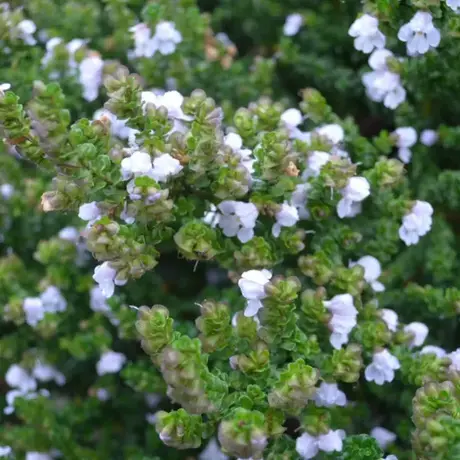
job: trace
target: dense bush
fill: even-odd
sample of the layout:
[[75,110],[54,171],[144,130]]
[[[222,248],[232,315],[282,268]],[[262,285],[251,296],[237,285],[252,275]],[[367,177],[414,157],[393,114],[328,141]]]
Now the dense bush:
[[34,460],[51,459],[263,459],[422,460],[460,459],[460,344],[457,336],[460,293],[458,245],[460,198],[458,102],[460,0],[279,1],[191,0],[27,0],[0,4],[0,251],[0,367],[2,398],[0,457]]

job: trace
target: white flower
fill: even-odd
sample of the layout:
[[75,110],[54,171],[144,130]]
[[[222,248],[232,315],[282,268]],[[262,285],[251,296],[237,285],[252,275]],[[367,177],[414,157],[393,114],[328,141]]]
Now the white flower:
[[22,367],[16,364],[12,364],[8,369],[5,375],[5,380],[7,384],[11,387],[19,390],[23,392],[35,391],[37,387],[37,383],[35,379]]
[[293,36],[297,34],[301,27],[303,22],[303,16],[297,13],[295,13],[287,16],[283,28],[283,32],[285,36]]
[[386,107],[393,110],[403,102],[405,101],[406,96],[406,92],[401,84],[401,80],[399,75],[389,70],[387,64],[387,60],[391,57],[393,57],[393,53],[385,49],[381,49],[373,52],[369,59],[369,64],[373,71],[363,74],[362,81],[366,88],[366,92],[369,98],[376,102],[383,102]]
[[78,39],[72,39],[66,46],[66,48],[69,54],[69,59],[68,64],[70,69],[76,69],[78,65],[74,58],[77,51],[87,43],[87,40],[76,38]]
[[121,370],[124,365],[126,361],[126,357],[124,354],[115,352],[110,350],[104,353],[103,353],[96,365],[97,374],[100,376],[107,374],[113,373],[117,373]]
[[205,449],[199,454],[198,459],[201,460],[227,460],[229,457],[222,452],[215,438],[212,438],[208,443]]
[[83,59],[79,65],[79,81],[83,88],[83,98],[89,102],[94,101],[98,96],[100,87],[102,83],[102,77],[104,62],[98,53],[93,52]]
[[348,336],[357,323],[357,317],[358,313],[353,302],[353,297],[349,294],[341,294],[333,297],[331,300],[323,302],[324,306],[331,312],[332,316],[329,322],[329,327],[331,328],[332,332],[330,339],[331,345],[336,349],[340,349],[342,345],[348,342]]
[[66,379],[64,375],[52,366],[45,364],[38,360],[37,361],[32,371],[32,375],[38,380],[42,382],[49,382],[53,380],[55,381],[55,383],[61,386],[66,383]]
[[386,349],[374,354],[372,363],[365,368],[365,379],[369,382],[374,382],[378,385],[383,385],[384,383],[393,381],[395,374],[395,370],[400,368],[399,360]]
[[7,446],[0,446],[0,457],[5,457],[11,455],[13,451],[12,451],[11,447]]
[[23,302],[23,309],[25,316],[26,321],[30,326],[34,327],[43,319],[45,314],[45,310],[41,299],[37,297],[26,297]]
[[46,42],[46,52],[41,61],[42,66],[47,66],[52,59],[54,55],[54,51],[57,46],[62,43],[62,39],[58,37],[53,37]]
[[413,337],[409,345],[411,347],[417,347],[422,346],[428,335],[429,331],[428,327],[424,323],[418,322],[412,322],[404,327],[404,331],[413,335]]
[[139,57],[147,57],[149,58],[153,56],[157,50],[156,43],[152,40],[150,28],[144,23],[140,23],[128,29],[132,33],[135,46],[134,52],[134,56]]
[[5,200],[8,200],[14,193],[14,187],[10,184],[2,184],[0,187],[0,193]]
[[121,139],[128,139],[129,137],[138,133],[138,130],[131,128],[127,126],[127,120],[122,120],[118,119],[116,115],[106,109],[99,109],[94,113],[93,118],[95,120],[100,120],[105,118],[110,121],[110,125],[111,133],[115,136]]
[[4,83],[0,84],[0,94],[4,94],[3,93],[11,88],[11,84],[7,83]]
[[438,134],[435,130],[427,129],[422,131],[420,136],[420,140],[422,144],[429,147],[433,145],[437,142],[438,138]]
[[394,455],[389,455],[384,458],[381,460],[398,460],[398,458]]
[[93,279],[98,283],[101,290],[103,294],[106,298],[110,298],[114,292],[114,284],[120,286],[126,284],[127,280],[122,280],[116,278],[117,273],[115,269],[110,266],[109,262],[105,262],[98,266],[94,270]]
[[299,219],[308,219],[310,215],[308,209],[306,208],[307,202],[307,198],[308,190],[312,187],[307,182],[303,184],[298,184],[292,194],[291,199],[291,205],[296,207],[299,215]]
[[182,109],[182,106],[184,98],[178,91],[168,91],[163,94],[159,95],[154,92],[150,91],[146,91],[141,93],[141,99],[145,113],[146,104],[153,104],[157,108],[161,107],[165,107],[168,111],[168,116],[173,119],[189,121],[192,119],[190,116],[185,115]]
[[237,236],[242,243],[246,243],[252,239],[254,235],[254,229],[259,212],[253,203],[247,203],[236,201],[224,201],[218,205],[219,212],[221,212],[217,224],[222,229],[225,236],[230,237]]
[[381,448],[385,450],[386,449],[388,445],[392,444],[396,439],[397,438],[396,434],[382,427],[376,427],[371,430],[371,431],[370,435],[377,440],[377,442]]
[[393,134],[395,135],[396,139],[396,144],[398,148],[398,157],[406,164],[410,162],[412,154],[410,149],[417,141],[417,133],[415,129],[411,127],[400,127],[395,130]]
[[347,399],[345,393],[341,391],[338,387],[337,383],[330,383],[322,382],[320,386],[316,391],[314,398],[315,404],[320,407],[344,406],[346,405]]
[[165,21],[161,21],[156,25],[155,34],[152,39],[152,46],[162,54],[167,55],[174,53],[177,44],[182,43],[182,36],[180,32],[175,28],[175,24],[173,22]]
[[319,176],[322,167],[330,161],[331,156],[329,153],[320,151],[312,151],[308,157],[307,162],[307,168],[302,176],[305,179],[312,176],[315,177]]
[[151,175],[157,182],[166,182],[169,178],[169,177],[177,175],[183,168],[179,161],[170,155],[166,153],[161,155],[153,160],[153,167]]
[[107,389],[103,388],[98,388],[96,391],[96,396],[100,401],[104,402],[109,400],[111,396],[109,391]]
[[413,245],[419,243],[420,237],[425,235],[431,230],[433,209],[429,203],[424,201],[416,201],[410,213],[407,214],[403,217],[402,224],[399,230],[399,237],[404,241],[407,246]]
[[289,129],[287,130],[291,130],[295,128],[300,124],[302,123],[303,118],[302,114],[299,109],[291,108],[283,112],[281,116],[281,120],[284,125]]
[[343,129],[340,125],[336,124],[328,124],[320,127],[315,130],[317,134],[328,139],[334,145],[338,144],[344,140],[345,134]]
[[68,226],[70,227],[65,227],[59,231],[58,236],[60,239],[76,243],[78,240],[80,236],[80,232],[74,227],[72,227]]
[[320,450],[327,452],[341,451],[343,447],[343,443],[342,442],[345,436],[345,432],[342,430],[331,430],[326,434],[318,436],[313,436],[305,432],[296,441],[296,451],[302,458],[306,460],[314,458],[318,454]]
[[297,223],[299,219],[299,215],[296,207],[290,205],[286,203],[283,203],[280,210],[276,214],[276,222],[272,228],[272,235],[277,238],[280,234],[282,227],[292,227]]
[[80,219],[91,222],[96,220],[100,218],[101,214],[97,204],[98,203],[94,201],[90,203],[86,203],[80,206],[78,216]]
[[447,355],[446,351],[442,348],[437,346],[430,345],[426,345],[428,346],[424,346],[420,351],[420,354],[433,354],[437,356],[435,357],[441,358],[445,357]]
[[396,332],[398,324],[398,317],[397,313],[393,310],[389,309],[381,309],[380,312],[382,319],[386,324],[389,331]]
[[356,262],[351,262],[350,267],[357,265],[361,265],[364,269],[364,278],[366,282],[370,285],[375,292],[381,292],[385,290],[384,285],[377,280],[381,275],[381,266],[379,261],[375,257],[371,256],[364,256]]
[[441,37],[439,30],[433,26],[431,13],[424,11],[418,11],[409,22],[401,27],[398,33],[399,40],[407,43],[407,54],[410,56],[414,56],[420,54],[425,54],[430,48],[435,48],[439,45]]
[[46,453],[38,452],[27,452],[25,460],[52,460],[52,456]]
[[363,177],[351,177],[348,182],[345,188],[341,190],[342,198],[337,205],[337,213],[340,218],[353,217],[361,211],[360,202],[362,201],[370,195],[370,183]]
[[375,48],[379,49],[384,48],[386,39],[384,35],[378,30],[378,19],[368,14],[365,14],[355,20],[349,29],[348,33],[351,37],[355,37],[354,44],[355,49],[363,52],[367,54],[371,53]]
[[45,312],[55,313],[65,311],[67,307],[67,303],[65,299],[58,288],[54,286],[49,286],[40,296],[43,306]]
[[450,358],[451,362],[449,369],[453,371],[460,371],[460,348],[458,348],[458,349],[448,354],[447,357]]
[[447,6],[451,8],[453,11],[457,13],[459,11],[460,7],[460,0],[446,0],[446,2]]
[[17,26],[19,30],[20,36],[23,41],[28,45],[34,46],[37,42],[33,36],[33,35],[36,31],[36,26],[34,22],[26,19],[19,22]]
[[128,157],[123,159],[121,163],[121,172],[123,180],[127,180],[134,176],[142,176],[149,175],[152,170],[152,160],[149,154],[145,152],[139,151],[135,151],[132,155]]
[[243,149],[243,144],[241,136],[235,133],[228,133],[224,138],[224,144],[232,148],[233,152],[239,156],[241,160],[241,164],[245,167],[250,174],[254,174],[254,169],[253,165],[256,160],[252,157],[252,153],[250,149]]
[[238,282],[238,284],[243,296],[248,300],[244,315],[249,317],[256,315],[259,309],[263,307],[261,300],[265,298],[267,295],[265,291],[265,285],[269,282],[272,277],[272,273],[268,270],[265,269],[261,270],[250,270],[242,273],[242,275]]

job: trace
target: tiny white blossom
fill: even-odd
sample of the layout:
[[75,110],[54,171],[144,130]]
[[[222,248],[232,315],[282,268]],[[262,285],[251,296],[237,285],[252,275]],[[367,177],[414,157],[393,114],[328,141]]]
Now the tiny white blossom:
[[345,137],[345,133],[342,127],[338,124],[328,124],[320,127],[315,130],[317,134],[328,139],[333,145],[338,144],[343,141]]
[[365,379],[369,382],[374,382],[378,385],[383,385],[384,383],[393,381],[395,374],[395,370],[400,368],[399,360],[386,349],[382,350],[382,351],[374,353],[372,363],[367,366],[365,370]]
[[21,39],[28,45],[32,46],[36,44],[37,42],[33,35],[36,31],[36,26],[34,22],[30,20],[26,19],[27,20],[23,20],[18,23],[17,27],[19,31]]
[[331,312],[332,316],[329,322],[329,326],[332,331],[330,342],[335,349],[340,349],[343,344],[347,343],[349,334],[356,325],[358,313],[353,302],[353,297],[349,294],[342,294],[334,296],[330,301],[323,301],[324,306]]
[[458,13],[460,9],[460,0],[446,0],[446,2],[447,6],[451,8],[454,12]]
[[110,266],[109,262],[105,262],[98,266],[94,270],[93,279],[98,283],[101,290],[105,297],[109,298],[113,295],[114,291],[114,285],[122,286],[122,285],[126,284],[127,280],[122,280],[116,278],[117,273],[115,269]]
[[59,231],[58,236],[60,239],[76,243],[80,237],[80,233],[77,228],[68,226],[70,227],[65,227]]
[[90,203],[86,203],[80,206],[78,216],[80,219],[91,222],[96,220],[100,218],[101,214],[97,204],[98,203],[94,201]]
[[301,27],[303,22],[303,16],[297,13],[295,13],[287,16],[283,28],[283,32],[285,36],[293,36],[297,34]]
[[131,128],[127,126],[127,120],[121,120],[115,115],[107,109],[99,109],[94,113],[93,118],[95,120],[107,119],[110,121],[110,125],[111,133],[115,136],[121,139],[127,139],[132,136],[138,133],[138,130]]
[[27,452],[25,459],[26,460],[52,460],[52,456],[47,453],[37,452]]
[[410,148],[417,142],[417,133],[415,129],[411,127],[400,127],[395,130],[394,135],[396,139],[396,144],[398,148],[398,156],[402,162],[406,163],[406,164],[410,162],[412,155]]
[[198,457],[199,460],[227,460],[229,457],[222,452],[218,443],[214,437],[208,443],[204,450],[200,454]]
[[179,161],[170,155],[166,153],[161,155],[153,160],[153,167],[151,175],[157,182],[166,182],[171,176],[175,176],[181,172],[183,168]]
[[352,262],[349,264],[351,268],[356,265],[361,265],[364,269],[364,278],[366,282],[370,285],[375,292],[381,292],[385,290],[385,286],[377,280],[381,275],[381,266],[379,261],[375,257],[371,256],[364,256],[356,262]]
[[113,373],[117,373],[121,370],[124,365],[126,361],[126,357],[124,354],[115,352],[110,350],[101,355],[100,359],[96,365],[97,374],[100,376],[107,374]]
[[8,446],[0,446],[0,457],[6,457],[10,455],[12,455],[12,448]]
[[378,19],[368,14],[365,14],[355,20],[349,29],[348,33],[350,36],[355,38],[354,43],[355,50],[361,51],[367,54],[371,53],[375,48],[379,49],[384,48],[386,39],[382,32],[378,28]]
[[314,458],[320,451],[328,452],[341,451],[343,447],[343,440],[345,436],[345,432],[342,430],[331,430],[326,434],[317,436],[313,436],[306,432],[296,440],[296,451],[302,458],[306,460]]
[[168,21],[160,21],[156,26],[155,33],[152,39],[152,46],[162,54],[167,55],[174,53],[177,44],[182,43],[182,36],[180,32],[175,28],[175,23]]
[[254,228],[259,214],[256,206],[252,203],[247,203],[236,201],[224,201],[218,205],[219,212],[221,212],[217,224],[222,229],[225,236],[230,237],[237,236],[242,243],[246,243],[252,239],[254,235]]
[[37,387],[37,383],[35,379],[22,367],[16,364],[12,364],[8,369],[5,375],[5,380],[7,384],[11,387],[19,390],[23,392],[35,391]]
[[438,134],[435,130],[427,129],[422,131],[420,136],[420,140],[422,144],[429,147],[433,145],[437,142],[438,138]]
[[406,92],[401,83],[401,79],[399,75],[389,70],[387,63],[388,58],[393,57],[393,53],[385,49],[380,49],[373,52],[369,59],[369,64],[373,71],[365,73],[362,78],[362,82],[366,88],[366,92],[369,98],[376,102],[382,102],[388,108],[393,110],[406,100]]
[[38,380],[42,382],[46,382],[55,381],[55,383],[61,386],[66,383],[66,379],[64,375],[52,366],[43,363],[38,359],[32,371],[32,375]]
[[396,434],[382,427],[374,427],[371,431],[370,435],[377,440],[377,442],[381,448],[385,450],[387,447],[395,441],[397,437]]
[[307,182],[303,184],[298,184],[292,194],[291,199],[291,205],[295,207],[298,211],[299,219],[308,219],[310,215],[308,210],[306,206],[307,204],[307,200],[308,190],[312,187]]
[[381,460],[398,460],[398,458],[394,455],[389,455],[384,458]]
[[386,324],[388,329],[392,332],[396,332],[398,324],[398,317],[397,313],[393,310],[389,309],[380,309],[380,314],[383,320]]
[[11,88],[11,84],[7,83],[4,83],[0,84],[0,94],[4,94],[3,93]]
[[232,148],[233,152],[239,156],[241,160],[241,164],[245,167],[250,174],[254,174],[254,165],[255,160],[252,156],[252,153],[250,149],[243,149],[243,142],[241,136],[235,133],[228,133],[224,138],[224,144]]
[[433,209],[429,203],[424,201],[416,201],[411,211],[403,217],[402,224],[399,230],[399,237],[404,241],[407,246],[413,245],[419,243],[420,237],[426,235],[431,230]]
[[192,118],[189,116],[185,115],[182,109],[182,106],[184,98],[178,91],[169,91],[162,94],[157,94],[151,91],[145,91],[141,93],[141,99],[145,112],[146,104],[152,104],[157,108],[161,107],[165,107],[168,111],[168,117],[179,120],[190,121]]
[[14,193],[14,187],[10,184],[2,184],[0,187],[0,193],[2,197],[6,200],[10,199],[11,197]]
[[45,312],[55,313],[65,311],[67,307],[67,303],[65,299],[58,288],[54,286],[49,286],[40,296],[43,306]]
[[370,195],[370,183],[363,177],[351,177],[348,181],[347,185],[341,190],[342,198],[337,205],[337,213],[340,218],[353,217],[361,212],[361,202]]
[[341,391],[338,387],[337,383],[330,383],[322,382],[320,386],[316,391],[314,398],[315,404],[320,407],[345,406],[347,402],[347,399],[345,393]]
[[331,156],[329,153],[320,151],[314,151],[309,154],[307,161],[307,167],[302,177],[305,179],[312,176],[315,177],[319,176],[320,172],[324,165],[326,165],[330,160]]
[[424,346],[420,351],[420,354],[433,354],[437,356],[435,357],[442,358],[446,356],[447,356],[447,352],[442,348],[437,346],[431,345],[426,345],[428,346]]
[[263,307],[261,300],[265,298],[267,295],[265,291],[265,285],[269,282],[272,277],[272,273],[268,270],[264,269],[262,270],[250,270],[242,273],[241,277],[238,282],[239,287],[243,296],[247,299],[247,306],[244,312],[244,315],[249,317],[257,315],[259,309]]
[[460,371],[460,348],[459,348],[454,351],[448,354],[447,357],[450,358],[451,362],[449,369],[453,371]]
[[294,129],[295,128],[300,124],[302,123],[303,118],[302,114],[299,109],[291,108],[283,112],[281,116],[281,120],[284,125],[290,130]]
[[79,63],[79,81],[83,88],[83,98],[89,102],[91,102],[97,99],[102,81],[104,62],[98,53],[92,52]]
[[152,171],[152,160],[149,154],[145,152],[139,151],[135,151],[132,155],[123,159],[121,163],[121,172],[123,180],[127,180],[134,176],[135,177],[149,175]]
[[418,11],[409,22],[401,27],[398,33],[399,40],[407,43],[407,53],[409,56],[413,56],[426,53],[431,48],[436,48],[439,44],[441,39],[441,35],[438,29],[433,24],[431,13],[424,11]]
[[104,402],[109,400],[111,396],[110,392],[107,389],[103,388],[98,388],[96,391],[96,396],[100,401]]
[[25,314],[25,318],[27,323],[32,327],[34,327],[44,318],[45,314],[45,310],[42,301],[39,297],[26,297],[23,302],[23,310]]
[[132,34],[135,46],[134,53],[134,57],[147,57],[149,58],[153,56],[157,50],[156,43],[152,40],[151,31],[147,24],[143,23],[139,23],[129,29]]
[[404,327],[404,332],[412,334],[413,337],[409,345],[411,347],[417,347],[422,346],[428,335],[429,331],[428,327],[424,323],[418,322],[412,322]]
[[276,223],[272,226],[272,235],[277,238],[280,234],[282,227],[292,227],[297,223],[299,219],[299,215],[296,207],[290,205],[286,203],[283,203],[280,210],[275,215],[276,219]]

